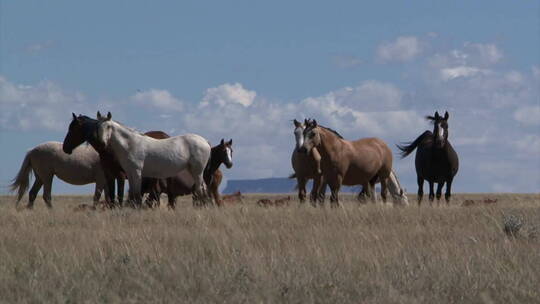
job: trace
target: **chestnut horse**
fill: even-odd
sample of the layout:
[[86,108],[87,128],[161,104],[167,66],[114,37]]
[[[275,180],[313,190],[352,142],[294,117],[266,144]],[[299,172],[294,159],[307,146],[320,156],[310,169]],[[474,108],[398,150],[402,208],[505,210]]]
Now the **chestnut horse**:
[[307,121],[306,128],[303,133],[304,141],[301,151],[307,153],[316,147],[321,156],[321,165],[324,183],[328,184],[331,190],[331,205],[339,205],[338,193],[342,184],[350,186],[355,185],[362,185],[368,197],[375,201],[374,185],[378,180],[381,184],[381,198],[386,202],[386,192],[389,188],[395,202],[407,204],[403,192],[393,177],[392,170],[392,152],[382,140],[377,138],[366,138],[354,141],[346,140],[334,130],[318,125],[316,121]]
[[438,183],[436,195],[439,204],[442,193],[442,188],[446,182],[446,186],[445,199],[448,205],[451,195],[451,188],[454,177],[458,171],[459,167],[459,161],[457,153],[453,148],[448,139],[448,121],[449,115],[446,111],[444,117],[440,116],[436,111],[434,116],[427,116],[426,119],[432,121],[434,125],[433,132],[426,131],[411,143],[402,146],[398,145],[398,147],[402,152],[401,154],[403,159],[417,148],[415,164],[417,174],[418,192],[418,205],[420,205],[423,197],[423,188],[424,180],[429,181],[429,200],[431,204],[434,199],[434,183]]

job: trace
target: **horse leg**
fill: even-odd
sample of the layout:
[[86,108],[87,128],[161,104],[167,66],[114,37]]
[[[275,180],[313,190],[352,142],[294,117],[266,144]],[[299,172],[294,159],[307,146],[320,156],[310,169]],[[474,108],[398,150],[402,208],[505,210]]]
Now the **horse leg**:
[[387,192],[388,188],[387,179],[383,178],[382,178],[380,182],[381,184],[381,196],[383,203],[385,203],[386,205],[387,199]]
[[48,208],[52,208],[52,198],[51,194],[52,190],[52,186],[53,176],[50,176],[50,177],[43,181],[44,188],[43,193],[43,198]]
[[198,204],[206,205],[208,196],[203,174],[204,172],[204,167],[199,165],[193,165],[193,164],[189,166],[189,170],[191,174],[194,179],[193,196],[193,205],[195,206]]
[[422,201],[423,195],[423,191],[424,179],[422,177],[418,176],[417,175],[418,192],[417,194],[418,206],[420,206]]
[[440,202],[440,199],[442,195],[442,189],[444,185],[444,182],[440,182],[442,183],[438,183],[437,186],[436,194],[437,204],[441,203]]
[[445,195],[445,200],[447,204],[448,205],[450,201],[451,195],[451,187],[453,180],[453,178],[450,178],[447,182],[446,190]]
[[318,190],[317,197],[318,201],[319,201],[321,206],[323,206],[325,202],[326,195],[326,191],[327,185],[326,181],[325,181],[323,176],[321,176],[321,182]]
[[307,179],[305,178],[299,178],[301,177],[297,178],[298,196],[300,203],[304,203],[305,202],[306,194],[306,187]]
[[116,179],[117,185],[117,192],[118,202],[121,207],[123,202],[124,196],[124,191],[125,179],[121,177],[120,177]]
[[29,193],[29,199],[28,203],[26,207],[29,209],[32,209],[34,204],[35,198],[36,200],[37,195],[43,184],[43,183],[40,178],[36,175],[35,178],[35,180],[31,189]]
[[320,186],[321,184],[321,176],[315,176],[313,180],[313,184],[311,193],[310,194],[310,202],[315,208],[316,204]]
[[338,207],[339,205],[339,198],[338,194],[341,186],[342,181],[342,177],[338,175],[338,176],[335,177],[335,180],[331,181],[329,184],[331,191],[331,195],[330,199],[331,207]]
[[128,174],[128,179],[130,190],[129,189],[130,195],[130,203],[134,205],[136,208],[140,208],[142,206],[141,185],[141,181],[142,179],[141,174],[141,170],[135,170]]
[[93,200],[93,205],[96,206],[97,206],[103,190],[105,186],[103,181],[98,179],[96,182],[95,187],[94,195]]
[[434,193],[434,182],[432,181],[428,181],[429,185],[429,198],[430,204],[432,204],[435,196]]
[[375,184],[371,182],[370,181],[367,185],[368,187],[367,189],[368,195],[373,204],[376,204],[377,200],[375,190]]

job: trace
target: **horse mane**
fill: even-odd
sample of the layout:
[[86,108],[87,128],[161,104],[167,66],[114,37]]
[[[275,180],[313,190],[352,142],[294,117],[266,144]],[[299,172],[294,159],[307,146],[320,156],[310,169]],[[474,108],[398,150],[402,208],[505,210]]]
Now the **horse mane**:
[[425,119],[432,123],[433,124],[434,124],[436,120],[434,116],[427,115],[426,117],[425,115]]
[[319,125],[319,127],[320,127],[332,133],[338,137],[338,138],[343,139],[344,139],[338,132],[330,128]]

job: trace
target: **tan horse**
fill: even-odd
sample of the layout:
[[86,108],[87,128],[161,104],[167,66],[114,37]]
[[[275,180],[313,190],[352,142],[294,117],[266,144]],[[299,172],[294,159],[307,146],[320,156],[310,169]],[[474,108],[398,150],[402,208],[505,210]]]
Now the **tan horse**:
[[304,140],[301,152],[308,153],[315,147],[321,155],[321,166],[325,184],[328,184],[331,190],[331,203],[335,204],[339,203],[338,193],[342,185],[362,185],[368,197],[375,203],[374,186],[376,182],[381,182],[381,197],[386,203],[386,190],[390,190],[395,202],[407,204],[406,196],[400,187],[396,177],[392,170],[392,152],[383,140],[376,138],[366,138],[354,141],[346,140],[333,130],[320,126],[314,120],[309,122],[303,133]]

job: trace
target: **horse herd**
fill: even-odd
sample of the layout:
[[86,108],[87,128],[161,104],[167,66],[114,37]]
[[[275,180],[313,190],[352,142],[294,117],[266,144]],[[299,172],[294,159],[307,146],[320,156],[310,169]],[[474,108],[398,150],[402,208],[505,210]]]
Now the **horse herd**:
[[[96,119],[74,114],[63,142],[45,142],[28,151],[10,189],[17,192],[17,204],[29,188],[29,175],[34,172],[35,180],[29,192],[28,208],[32,208],[39,191],[43,185],[43,199],[48,207],[52,207],[51,200],[52,180],[55,175],[69,184],[80,185],[95,183],[94,204],[98,203],[104,190],[106,204],[111,207],[123,204],[125,178],[129,183],[128,200],[132,206],[141,207],[143,195],[148,194],[144,204],[152,207],[159,203],[160,194],[167,193],[169,207],[174,209],[177,196],[193,194],[193,205],[198,206],[214,203],[221,207],[223,202],[218,190],[223,174],[219,168],[222,163],[228,168],[232,168],[232,139],[228,141],[223,140],[212,148],[207,140],[195,133],[171,137],[162,131],[151,131],[143,134],[113,120],[110,112],[104,117],[98,111]],[[346,140],[334,130],[318,124],[316,120],[307,119],[302,123],[294,119],[294,132],[296,143],[292,155],[292,166],[295,172],[289,177],[296,178],[299,201],[304,202],[306,198],[306,182],[313,179],[313,186],[310,197],[312,204],[323,203],[327,186],[331,189],[330,201],[332,207],[339,204],[338,193],[342,185],[362,185],[362,190],[357,197],[362,200],[369,199],[376,203],[375,184],[381,183],[381,198],[386,202],[388,190],[396,204],[409,204],[392,166],[393,159],[391,149],[379,138],[366,138],[353,141]],[[434,116],[427,116],[434,126],[433,132],[426,131],[411,143],[399,147],[403,158],[417,149],[415,162],[418,181],[418,204],[422,202],[424,180],[428,181],[430,188],[429,200],[434,201],[434,183],[438,184],[436,195],[438,201],[441,197],[442,187],[446,184],[445,200],[449,203],[452,181],[458,169],[458,158],[448,139],[448,111],[443,117],[436,112]],[[118,190],[115,196],[115,180]]]

